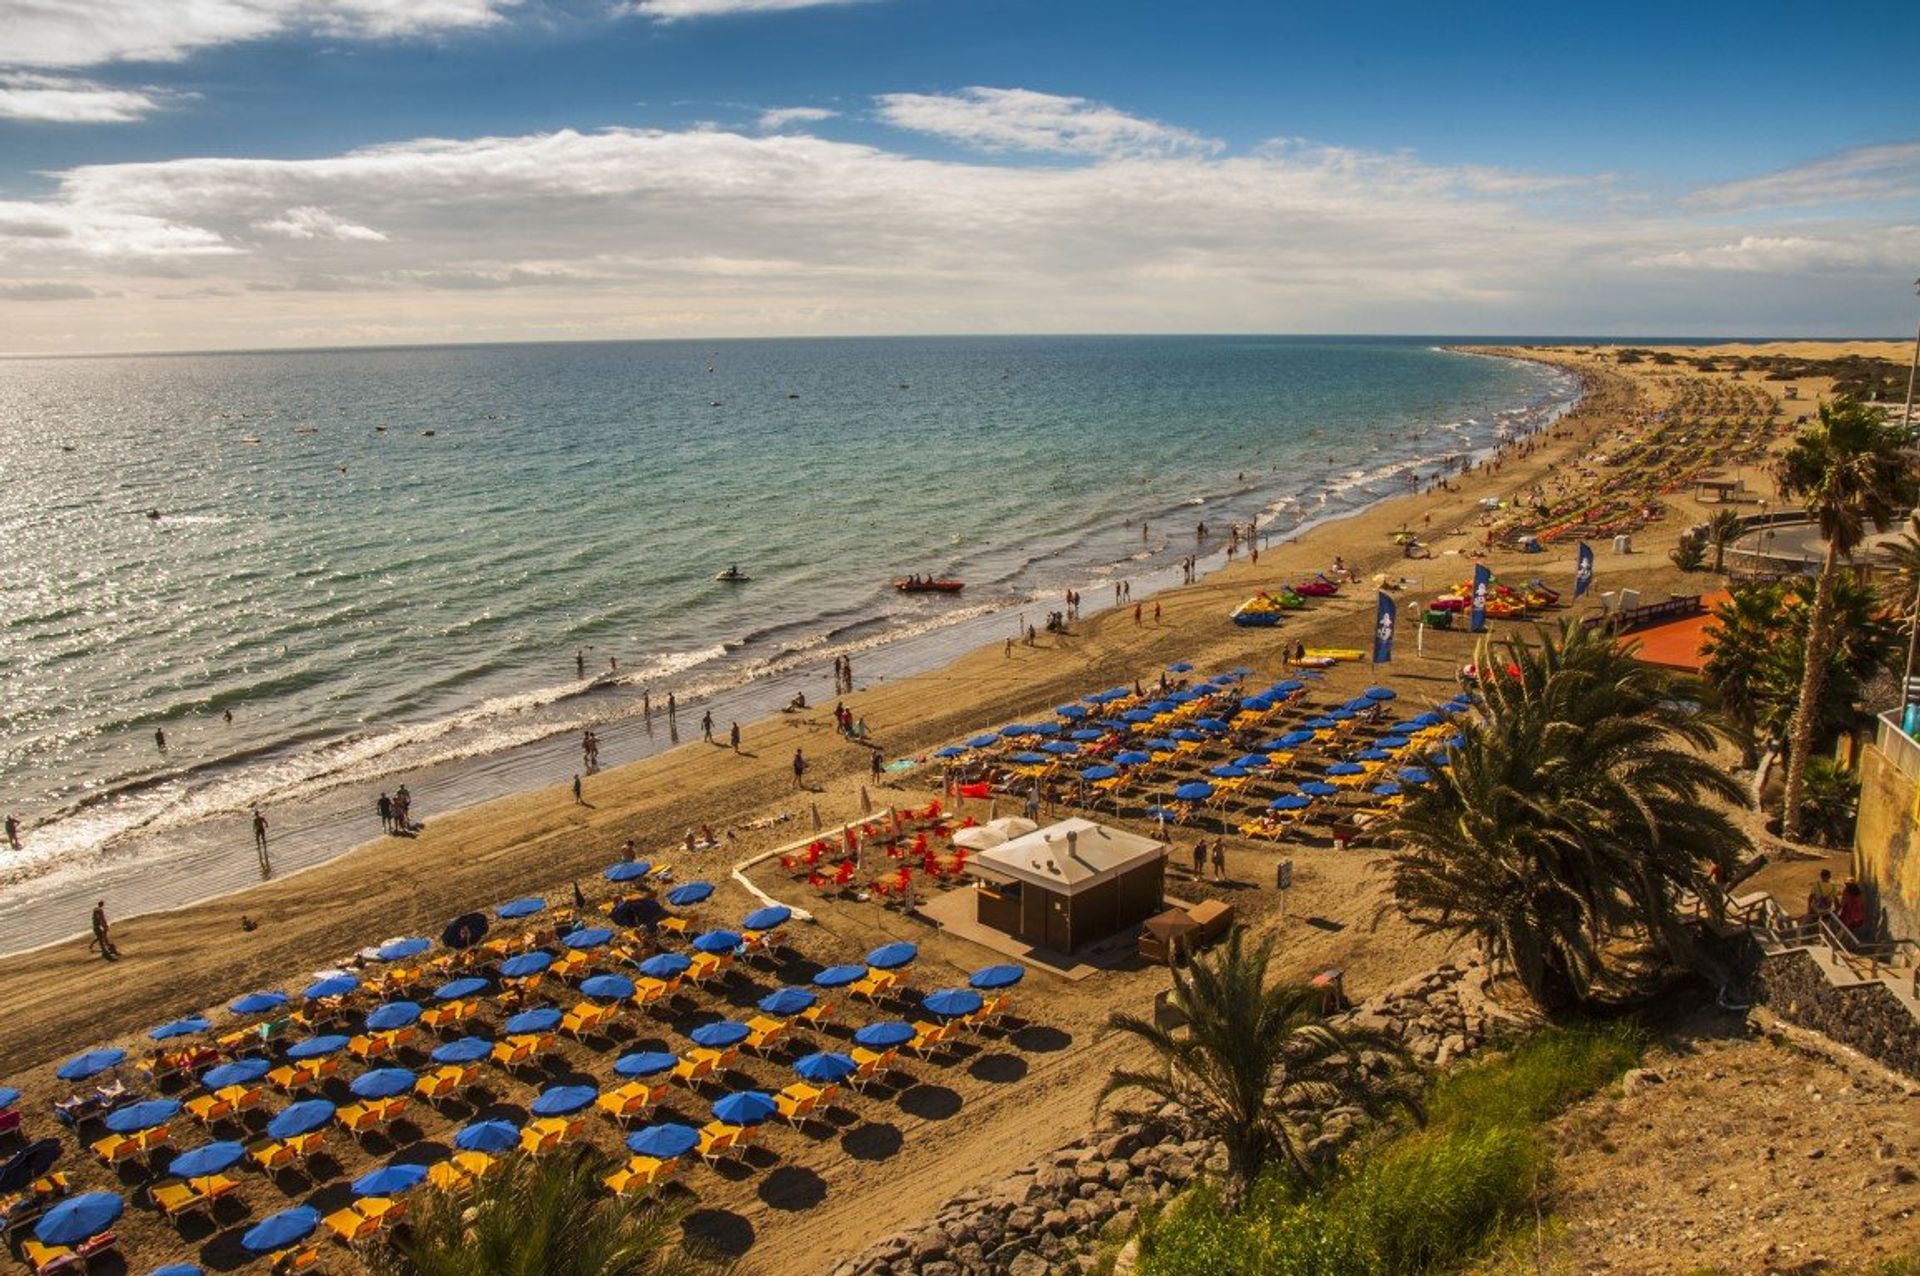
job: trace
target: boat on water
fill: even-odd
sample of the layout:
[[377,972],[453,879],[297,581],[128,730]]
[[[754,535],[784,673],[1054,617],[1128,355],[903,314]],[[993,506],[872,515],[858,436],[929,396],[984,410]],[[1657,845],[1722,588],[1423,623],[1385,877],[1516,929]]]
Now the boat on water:
[[964,581],[926,577],[897,578],[893,583],[897,591],[904,593],[931,593],[956,594],[965,588]]
[[736,564],[716,574],[713,579],[720,582],[735,583],[743,583],[751,580],[750,576],[739,569]]

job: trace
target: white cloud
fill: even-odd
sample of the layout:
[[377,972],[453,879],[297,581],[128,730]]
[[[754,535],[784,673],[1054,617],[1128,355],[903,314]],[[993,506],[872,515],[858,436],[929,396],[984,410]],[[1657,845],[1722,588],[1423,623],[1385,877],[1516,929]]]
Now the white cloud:
[[633,0],[627,11],[662,21],[670,21],[751,13],[786,11],[858,3],[862,0]]
[[829,109],[810,107],[788,107],[763,110],[758,117],[758,126],[765,130],[778,130],[792,125],[822,122],[836,117],[839,113]]
[[1188,131],[1132,115],[1087,99],[1026,90],[974,86],[954,94],[892,93],[877,97],[879,118],[895,127],[933,135],[984,151],[1020,151],[1075,155],[1169,154],[1218,151],[1221,145]]
[[37,122],[94,124],[133,122],[161,108],[162,103],[154,91],[111,87],[75,77],[22,72],[0,72],[0,118]]
[[[1872,273],[1920,254],[1914,226],[1840,217],[1740,225],[1736,216],[1590,199],[1595,179],[1529,175],[1286,140],[1242,155],[1136,147],[1103,128],[1084,135],[1076,161],[1034,165],[929,158],[801,133],[702,129],[612,129],[464,139],[427,138],[305,160],[209,158],[82,166],[59,173],[47,198],[0,202],[0,287],[28,290],[0,300],[0,348],[127,348],[705,334],[1004,331],[1872,331],[1904,322],[1909,294]],[[35,307],[8,323],[12,300]],[[117,293],[109,306],[78,292]]]
[[1727,182],[1703,188],[1692,195],[1689,202],[1700,209],[1757,209],[1799,207],[1830,207],[1845,203],[1920,198],[1920,139],[1886,144],[1858,147],[1755,178]]
[[325,209],[312,206],[289,208],[280,217],[252,222],[253,229],[288,238],[305,240],[324,239],[384,242],[388,237],[380,231],[339,218]]
[[84,67],[119,61],[174,61],[199,48],[301,32],[339,38],[408,37],[490,25],[519,0],[9,0],[0,21],[0,62],[17,67]]

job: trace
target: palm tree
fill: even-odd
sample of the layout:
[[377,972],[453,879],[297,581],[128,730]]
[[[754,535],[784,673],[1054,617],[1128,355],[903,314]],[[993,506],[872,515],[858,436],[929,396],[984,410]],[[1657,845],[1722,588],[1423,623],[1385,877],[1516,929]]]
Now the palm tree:
[[[1154,1069],[1115,1069],[1099,1096],[1102,1104],[1114,1094],[1135,1089],[1184,1107],[1192,1120],[1224,1146],[1227,1158],[1226,1200],[1237,1211],[1260,1172],[1274,1164],[1303,1180],[1314,1178],[1302,1127],[1293,1112],[1354,1106],[1377,1118],[1396,1108],[1418,1118],[1422,1115],[1399,1043],[1376,1032],[1333,1026],[1321,1013],[1324,991],[1303,983],[1266,983],[1274,942],[1270,936],[1248,951],[1241,928],[1235,926],[1221,949],[1173,972],[1173,1002],[1186,1018],[1185,1028],[1167,1029],[1134,1015],[1114,1013],[1108,1027],[1140,1039],[1158,1056]],[[1395,1065],[1376,1073],[1363,1064],[1362,1050],[1385,1054]]]
[[1776,482],[1783,496],[1799,499],[1828,545],[1810,617],[1804,673],[1791,727],[1782,828],[1788,837],[1799,836],[1806,766],[1813,750],[1828,659],[1833,640],[1833,596],[1839,565],[1852,557],[1871,527],[1882,532],[1914,505],[1920,489],[1907,449],[1907,431],[1889,424],[1882,411],[1848,400],[1820,405],[1818,422],[1803,430],[1775,465]]
[[480,1176],[465,1199],[449,1193],[429,1193],[410,1215],[410,1227],[389,1246],[368,1255],[369,1267],[388,1276],[710,1276],[729,1267],[689,1251],[678,1242],[679,1212],[646,1200],[615,1197],[601,1183],[612,1163],[584,1145],[574,1154],[541,1159],[516,1156]]
[[1777,584],[1750,584],[1733,589],[1730,598],[1714,610],[1715,623],[1702,642],[1703,673],[1716,694],[1723,715],[1741,752],[1744,769],[1757,767],[1770,697],[1769,675],[1780,629],[1783,591]]
[[1720,573],[1724,570],[1724,556],[1726,548],[1738,539],[1746,527],[1738,512],[1730,509],[1724,509],[1715,513],[1706,525],[1706,540],[1714,548],[1713,572]]
[[1636,660],[1600,630],[1565,623],[1536,645],[1510,638],[1496,656],[1484,640],[1476,657],[1479,667],[1519,671],[1484,684],[1484,704],[1441,770],[1403,807],[1394,824],[1402,848],[1387,862],[1394,903],[1423,933],[1467,934],[1512,973],[1537,1002],[1553,1012],[1591,1001],[1606,974],[1606,949],[1618,936],[1639,931],[1672,958],[1687,950],[1677,899],[1695,884],[1703,863],[1731,870],[1748,841],[1726,808],[1745,804],[1745,790],[1703,756],[1723,732],[1716,720],[1685,707],[1673,675]]

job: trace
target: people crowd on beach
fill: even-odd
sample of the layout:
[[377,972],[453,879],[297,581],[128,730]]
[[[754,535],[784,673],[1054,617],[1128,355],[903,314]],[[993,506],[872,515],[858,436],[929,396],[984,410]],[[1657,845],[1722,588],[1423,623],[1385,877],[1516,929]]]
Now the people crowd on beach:
[[835,694],[851,694],[854,689],[854,678],[850,656],[842,655],[835,657],[834,664]]
[[410,813],[411,797],[409,789],[403,783],[391,797],[383,791],[376,803],[376,809],[382,823],[384,831],[390,834],[410,834],[417,831],[417,826],[412,822]]
[[587,728],[583,731],[582,740],[583,764],[588,775],[599,771],[599,757],[600,743],[596,731]]

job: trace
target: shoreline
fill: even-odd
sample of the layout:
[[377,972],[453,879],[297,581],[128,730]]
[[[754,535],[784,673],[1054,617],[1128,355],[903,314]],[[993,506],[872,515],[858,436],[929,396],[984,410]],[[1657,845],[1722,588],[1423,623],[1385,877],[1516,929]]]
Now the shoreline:
[[[576,724],[557,724],[517,743],[379,771],[375,777],[318,778],[312,795],[265,806],[272,823],[273,875],[259,873],[241,810],[202,816],[153,832],[132,831],[112,838],[145,839],[136,854],[112,855],[70,874],[60,870],[10,883],[0,903],[0,957],[36,952],[86,934],[82,921],[95,898],[130,900],[125,918],[152,918],[219,901],[403,839],[378,836],[341,845],[341,829],[370,816],[374,793],[403,781],[414,791],[416,809],[437,821],[542,790],[579,770]],[[701,709],[754,728],[773,720],[794,693],[833,694],[824,663],[835,653],[858,655],[862,689],[937,671],[1001,639],[1009,617],[1052,605],[1045,597],[989,605],[956,621],[823,648],[787,663],[778,652],[765,670],[753,669],[710,687],[696,682],[681,707],[691,736]],[[1388,483],[1403,472],[1432,472],[1448,454],[1462,457],[1468,470],[1515,438],[1538,437],[1576,409],[1589,391],[1585,379],[1566,367],[1498,348],[1432,346],[1435,352],[1548,367],[1572,383],[1542,386],[1538,397],[1493,410],[1480,428],[1487,434],[1453,451],[1417,454],[1368,468],[1364,480],[1333,470],[1322,493]],[[594,727],[619,760],[600,771],[601,777],[660,756],[683,742],[658,704],[649,719],[637,712],[641,686],[602,674],[569,691],[567,683],[515,693],[551,705],[602,696],[607,712],[594,718]],[[1256,487],[1242,494],[1260,504],[1252,518],[1265,553],[1285,548],[1329,526],[1423,494],[1420,490],[1383,492],[1349,507],[1310,514],[1293,497],[1277,501]],[[1082,611],[1083,623],[1113,609],[1105,594],[1119,578],[1143,585],[1142,600],[1180,585],[1178,561],[1145,564],[1141,576],[1128,575],[1131,559],[1095,566],[1077,589],[1092,596]],[[1224,545],[1209,549],[1196,563],[1196,582],[1229,565]],[[1528,432],[1502,439],[1500,417],[1506,413],[1527,414]],[[1277,535],[1271,525],[1289,501],[1301,522]],[[1171,555],[1171,538],[1146,557]]]

